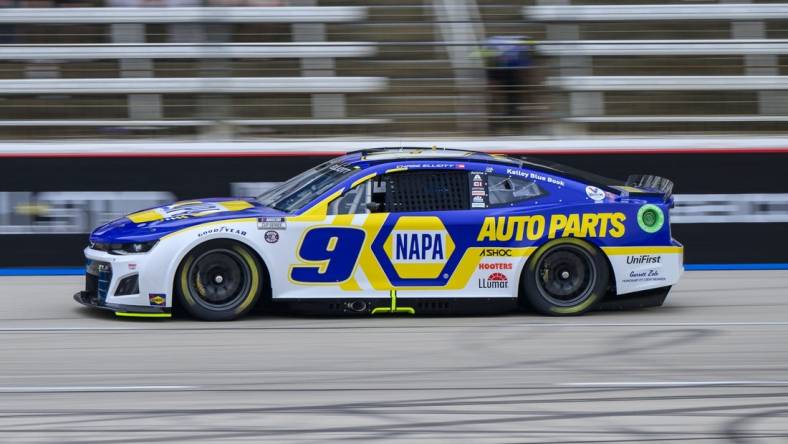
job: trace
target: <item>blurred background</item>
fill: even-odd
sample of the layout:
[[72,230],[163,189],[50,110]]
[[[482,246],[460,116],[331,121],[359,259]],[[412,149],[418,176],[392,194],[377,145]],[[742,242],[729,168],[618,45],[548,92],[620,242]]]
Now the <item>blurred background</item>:
[[[788,4],[775,1],[413,0],[0,0],[0,267],[79,265],[87,233],[95,226],[136,209],[184,198],[253,194],[339,153],[368,146],[437,145],[537,155],[620,179],[634,173],[656,173],[676,181],[675,236],[686,243],[688,262],[787,262],[788,190],[783,181],[788,165]],[[739,248],[721,240],[741,238],[744,232],[749,240]]]

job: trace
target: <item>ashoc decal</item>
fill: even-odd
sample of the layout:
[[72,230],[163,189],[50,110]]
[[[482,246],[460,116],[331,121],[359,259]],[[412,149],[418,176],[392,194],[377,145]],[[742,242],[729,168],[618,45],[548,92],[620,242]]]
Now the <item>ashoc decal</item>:
[[486,248],[482,249],[479,256],[484,257],[512,257],[512,249],[494,248]]

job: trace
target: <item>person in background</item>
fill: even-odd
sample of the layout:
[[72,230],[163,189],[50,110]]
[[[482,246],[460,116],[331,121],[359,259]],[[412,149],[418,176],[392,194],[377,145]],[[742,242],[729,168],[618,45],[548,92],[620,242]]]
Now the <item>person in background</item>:
[[491,129],[496,132],[504,128],[514,129],[520,126],[523,106],[527,101],[533,86],[531,79],[532,57],[532,44],[527,37],[517,36],[493,36],[487,38],[481,52],[487,74],[487,78],[490,95],[490,102]]
[[[6,24],[0,26],[0,44],[12,44],[16,42],[16,30],[14,25],[4,25]],[[14,8],[19,6],[19,0],[0,0],[0,8]]]

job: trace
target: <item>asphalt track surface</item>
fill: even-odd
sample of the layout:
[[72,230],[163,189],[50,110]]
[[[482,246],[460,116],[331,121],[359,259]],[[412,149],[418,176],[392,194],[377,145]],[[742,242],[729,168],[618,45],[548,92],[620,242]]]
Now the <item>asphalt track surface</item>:
[[677,442],[788,443],[788,271],[688,272],[662,308],[623,312],[603,312],[575,318],[548,318],[526,314],[487,317],[437,317],[325,318],[256,316],[234,323],[202,323],[190,320],[127,320],[78,306],[70,296],[83,285],[80,277],[0,277],[0,443],[50,442],[55,443],[299,443],[326,442],[425,443],[556,443],[599,442],[612,443]]

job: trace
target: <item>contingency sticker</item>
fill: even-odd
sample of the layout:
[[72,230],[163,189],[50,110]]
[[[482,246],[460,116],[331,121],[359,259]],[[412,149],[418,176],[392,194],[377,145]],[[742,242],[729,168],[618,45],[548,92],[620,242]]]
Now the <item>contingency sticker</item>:
[[287,228],[285,218],[283,217],[259,217],[257,220],[257,228],[260,230],[284,230]]
[[489,201],[487,193],[487,174],[483,172],[471,172],[470,175],[471,183],[470,192],[471,208],[485,208],[489,206]]

